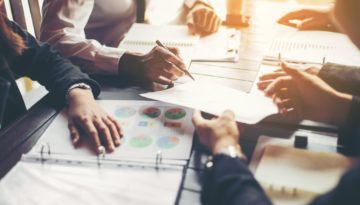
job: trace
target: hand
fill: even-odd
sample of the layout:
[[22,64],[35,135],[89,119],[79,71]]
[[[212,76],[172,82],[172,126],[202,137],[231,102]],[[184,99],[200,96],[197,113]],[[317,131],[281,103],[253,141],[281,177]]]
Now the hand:
[[281,113],[290,118],[302,119],[306,119],[328,123],[338,125],[344,123],[349,111],[352,98],[352,96],[338,92],[331,87],[318,77],[288,66],[287,64],[283,63],[281,68],[289,75],[278,78],[271,83],[264,91],[266,95],[273,98]]
[[90,137],[94,144],[98,154],[100,152],[99,147],[103,145],[110,152],[114,151],[115,147],[120,145],[120,139],[123,135],[123,132],[119,123],[115,119],[104,112],[102,108],[98,105],[94,99],[91,91],[80,89],[74,89],[70,91],[68,97],[68,101],[69,105],[68,110],[68,115],[69,121],[68,126],[74,146],[76,146],[80,143],[81,139],[80,133],[85,133],[89,137]]
[[148,53],[143,55],[136,53],[126,53],[122,58],[119,63],[119,72],[123,72],[128,75],[132,77],[141,84],[147,84],[155,82],[164,85],[172,85],[179,77],[184,75],[184,71],[186,67],[182,59],[179,54],[179,50],[177,48],[169,47],[170,52],[166,49],[158,46],[156,46]]
[[214,153],[218,153],[222,148],[232,145],[236,146],[238,143],[240,135],[239,128],[234,120],[234,116],[233,112],[229,111],[225,111],[222,116],[218,118],[214,118],[211,120],[207,120],[202,117],[200,111],[195,111],[192,120],[195,127],[201,143]]
[[[268,86],[270,84],[275,80],[280,77],[289,76],[283,69],[278,69],[273,72],[264,74],[265,75],[260,76],[259,81],[257,84],[258,88],[261,90],[265,90]],[[319,75],[321,68],[312,66],[305,69],[303,69],[306,73],[317,76]]]
[[[295,11],[287,14],[278,20],[278,23],[294,27],[298,29],[299,30],[320,30],[333,31],[337,31],[335,27],[332,23],[329,16],[330,11],[321,11],[304,9],[302,10]],[[294,21],[300,21],[300,23],[294,23]]]
[[187,16],[187,24],[191,33],[195,34],[206,35],[217,32],[222,22],[220,18],[215,12],[213,8],[202,3],[194,3],[196,4],[192,7]]

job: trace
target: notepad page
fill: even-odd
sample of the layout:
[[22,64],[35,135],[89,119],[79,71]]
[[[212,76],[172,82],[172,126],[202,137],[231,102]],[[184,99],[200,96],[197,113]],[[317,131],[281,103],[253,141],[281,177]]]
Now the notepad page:
[[284,28],[284,26],[274,28],[278,30],[274,40],[269,44],[268,49],[265,55],[265,59],[276,59],[280,57],[284,60],[293,61],[291,60],[312,63],[318,63],[329,62],[355,66],[360,64],[360,52],[347,36],[340,33],[321,31],[298,31],[293,28]]
[[157,25],[143,24],[135,23],[126,35],[124,40],[120,43],[119,47],[133,52],[146,53],[150,52],[156,45],[156,40],[161,41],[165,46],[170,47],[176,47],[180,50],[180,54],[184,59],[189,66],[190,61],[195,52],[194,50],[197,45],[199,41],[199,36],[190,34],[187,26],[181,25]]

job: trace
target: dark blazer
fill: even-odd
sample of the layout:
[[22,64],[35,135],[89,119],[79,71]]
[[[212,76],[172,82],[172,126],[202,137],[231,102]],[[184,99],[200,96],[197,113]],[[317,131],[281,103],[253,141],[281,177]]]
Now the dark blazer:
[[359,67],[347,66],[338,64],[330,63],[326,63],[321,69],[319,73],[319,77],[321,78],[327,83],[337,90],[341,92],[343,92],[358,96],[360,96],[360,69]]
[[[100,91],[99,85],[85,74],[80,71],[78,67],[74,66],[70,61],[62,57],[47,44],[38,42],[35,38],[28,33],[24,31],[16,24],[9,21],[8,23],[14,31],[20,35],[25,40],[26,48],[22,55],[18,56],[10,56],[8,51],[3,49],[4,41],[0,34],[0,77],[10,83],[9,95],[8,95],[7,99],[0,99],[5,102],[4,115],[2,121],[3,128],[7,126],[26,111],[26,109],[20,92],[15,81],[19,77],[27,76],[45,86],[48,91],[57,99],[64,101],[67,90],[70,86],[76,83],[83,82],[91,86],[95,97],[98,95]],[[6,90],[0,91],[0,96],[3,97]]]
[[[203,204],[210,205],[256,205],[271,204],[271,203],[258,183],[248,168],[246,163],[242,160],[221,155],[214,157],[213,165],[214,164],[212,168],[206,170],[201,199]],[[335,189],[330,192],[315,199],[311,204],[316,205],[335,204],[342,205],[360,205],[360,165],[359,163],[346,173],[344,175]],[[344,145],[353,154],[359,154],[360,146],[360,98],[354,97],[351,107],[350,114],[346,124],[341,131],[345,134]]]

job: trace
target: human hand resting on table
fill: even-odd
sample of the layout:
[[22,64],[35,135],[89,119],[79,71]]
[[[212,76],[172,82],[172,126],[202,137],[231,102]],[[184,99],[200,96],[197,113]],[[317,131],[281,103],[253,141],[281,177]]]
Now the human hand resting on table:
[[234,119],[234,113],[227,110],[220,117],[209,120],[204,119],[201,115],[200,111],[194,111],[194,114],[192,120],[201,143],[210,150],[214,154],[219,153],[220,150],[229,146],[234,146],[238,147],[239,151],[241,151],[240,147],[238,144],[240,136],[240,128]]
[[[303,10],[299,10],[291,12],[287,14],[278,20],[278,23],[294,27],[298,29],[299,30],[317,30],[334,31],[338,31],[332,23],[329,15],[330,11],[327,10],[325,11],[305,9],[301,9]],[[299,23],[293,22],[295,21],[299,21]]]
[[186,22],[188,26],[190,31],[194,34],[206,35],[217,32],[221,25],[222,21],[218,15],[215,12],[212,6],[205,3],[201,1],[197,1],[192,8],[190,8],[189,12],[186,19]]
[[115,147],[120,146],[120,139],[123,135],[123,132],[119,123],[119,122],[109,115],[99,106],[95,100],[91,91],[77,88],[70,90],[68,97],[68,117],[69,121],[68,126],[74,146],[77,146],[81,141],[81,137],[80,133],[84,133],[91,138],[97,153],[99,154],[101,150],[99,150],[100,146],[103,146],[110,152],[114,151]]
[[187,69],[182,58],[180,56],[179,49],[172,47],[168,47],[168,50],[159,46],[155,46],[150,52],[146,54],[132,53],[125,53],[121,59],[119,63],[119,72],[127,74],[140,84],[143,85],[149,85],[149,83],[158,83],[164,85],[171,85],[180,77],[184,75],[183,70]]
[[290,118],[299,119],[306,119],[338,125],[340,125],[345,122],[347,116],[349,111],[352,98],[350,95],[341,93],[335,90],[318,77],[297,69],[291,67],[284,63],[283,62],[282,67],[283,70],[288,76],[279,77],[267,86],[264,90],[267,97],[272,97],[279,110],[280,113]]

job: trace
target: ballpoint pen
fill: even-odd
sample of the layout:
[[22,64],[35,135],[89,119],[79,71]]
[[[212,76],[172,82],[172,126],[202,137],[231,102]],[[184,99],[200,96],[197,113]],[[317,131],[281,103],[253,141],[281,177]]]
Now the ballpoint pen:
[[[172,63],[173,65],[182,71],[187,75],[193,80],[195,81],[194,77],[185,69],[180,68],[175,64]],[[156,44],[161,47],[166,49],[171,52],[171,51],[158,40],[156,40]],[[166,61],[168,60],[163,59]]]

